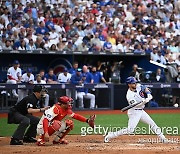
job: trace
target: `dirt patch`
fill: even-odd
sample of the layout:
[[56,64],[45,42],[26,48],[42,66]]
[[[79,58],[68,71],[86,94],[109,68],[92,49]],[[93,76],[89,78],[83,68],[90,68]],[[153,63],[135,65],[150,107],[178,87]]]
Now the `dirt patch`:
[[[79,135],[69,135],[65,138],[69,141],[69,145],[53,145],[52,142],[47,143],[45,147],[39,147],[35,144],[26,144],[19,146],[13,146],[9,145],[10,137],[0,138],[0,153],[3,154],[17,153],[28,154],[30,153],[37,154],[41,153],[46,154],[54,153],[71,154],[86,154],[90,153],[97,154],[117,154],[121,153],[130,154],[139,154],[143,153],[148,154],[165,154],[169,153],[178,154],[180,153],[180,143],[150,143],[151,140],[155,141],[158,137],[154,135],[145,135],[129,136],[127,135],[119,137],[111,141],[111,143],[103,143],[103,141],[104,137],[100,135],[91,135],[83,137]],[[168,136],[168,138],[174,141],[180,140],[180,136]],[[139,142],[139,140],[143,140],[143,142]]]

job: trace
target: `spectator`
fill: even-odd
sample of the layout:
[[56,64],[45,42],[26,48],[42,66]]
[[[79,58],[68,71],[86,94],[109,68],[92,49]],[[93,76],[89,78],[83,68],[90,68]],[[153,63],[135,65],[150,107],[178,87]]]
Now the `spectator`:
[[[95,44],[97,49],[97,51],[101,51],[102,49],[102,44],[99,38],[99,34],[100,33],[96,32],[94,37],[91,41],[91,44]],[[79,49],[79,51],[80,51],[80,50]],[[83,50],[82,49],[82,51],[83,51]]]
[[52,44],[49,50],[53,51],[57,51],[56,46],[55,44]]
[[165,77],[162,73],[161,69],[159,67],[156,72],[155,78],[155,82],[160,82],[164,83],[165,81]]
[[26,50],[32,51],[37,49],[36,48],[36,47],[33,40],[34,39],[30,39],[28,44],[26,46]]
[[63,50],[65,51],[69,51],[72,52],[73,50],[73,46],[72,41],[68,41],[68,43]]
[[45,74],[45,79],[46,83],[51,84],[57,84],[58,83],[57,80],[56,75],[54,73],[53,69],[51,68],[49,69],[47,74]]
[[140,72],[138,70],[138,65],[136,64],[134,64],[132,68],[132,72],[130,73],[130,77],[131,76],[135,77],[137,81],[140,81]]
[[44,35],[48,32],[50,31],[45,27],[45,24],[42,20],[41,22],[40,20],[39,25],[36,30],[36,35]]
[[154,51],[150,53],[150,56],[151,60],[156,61],[158,58],[157,51],[158,53],[158,48],[154,48],[153,50]]
[[83,52],[87,52],[89,49],[85,43],[83,41],[81,45],[80,43],[77,48],[77,50]]
[[165,69],[165,72],[166,80],[168,83],[172,83],[176,81],[175,80],[178,75],[177,65],[173,59],[171,55],[168,59],[167,65],[167,69]]
[[[83,99],[84,97],[90,99],[90,108],[93,109],[94,109],[95,105],[95,95],[92,94],[88,92],[88,89],[82,88],[78,89],[77,90],[77,96],[76,96],[79,100],[79,108],[83,109],[84,107]],[[83,76],[81,72],[83,70],[79,68],[78,68],[76,74],[73,74],[71,78],[71,83],[76,85],[80,85],[88,83],[86,81],[86,77],[85,73]]]
[[105,43],[104,41],[103,50],[106,52],[112,52],[113,51],[112,48],[112,44],[110,42],[106,41]]
[[[21,80],[22,72],[20,66],[19,68],[20,64],[18,60],[16,60],[13,62],[13,66],[8,69],[7,74],[7,84],[16,84],[22,81]],[[16,89],[13,89],[12,92],[13,96],[17,98],[18,98],[18,94],[16,93]]]
[[10,42],[10,40],[6,40],[5,42],[5,46],[2,47],[3,50],[12,50],[11,40]]
[[[28,68],[26,74],[25,72],[22,76],[21,82],[25,84],[34,84],[34,75],[32,73],[32,69],[30,68]],[[22,100],[22,99],[28,95],[29,90],[25,89],[18,89],[18,102]]]
[[24,40],[21,40],[20,45],[18,48],[18,50],[26,50],[26,44]]
[[166,61],[163,55],[162,54],[162,53],[159,49],[157,56],[155,56],[153,60],[157,62],[165,65],[166,63]]

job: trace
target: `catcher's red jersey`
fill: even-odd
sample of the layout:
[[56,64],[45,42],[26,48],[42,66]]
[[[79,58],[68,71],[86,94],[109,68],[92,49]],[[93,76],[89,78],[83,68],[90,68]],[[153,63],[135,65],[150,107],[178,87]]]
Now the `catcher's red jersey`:
[[[68,116],[71,117],[80,121],[84,122],[88,121],[86,120],[88,119],[80,115],[73,112],[71,106],[67,107],[69,108],[65,110],[58,104],[55,104],[55,105],[50,108],[51,109],[46,110],[44,114],[41,118],[39,122],[39,125],[43,126],[43,123],[44,119],[48,119],[46,121],[48,120],[49,124],[46,125],[46,126],[50,124],[53,120],[56,120],[61,121],[66,115],[70,115]],[[45,129],[47,129],[46,127]]]

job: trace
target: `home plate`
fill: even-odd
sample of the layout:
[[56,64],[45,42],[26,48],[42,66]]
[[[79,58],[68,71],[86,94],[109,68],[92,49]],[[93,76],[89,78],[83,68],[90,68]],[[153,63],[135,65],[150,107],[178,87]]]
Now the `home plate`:
[[130,146],[145,146],[145,144],[127,144]]

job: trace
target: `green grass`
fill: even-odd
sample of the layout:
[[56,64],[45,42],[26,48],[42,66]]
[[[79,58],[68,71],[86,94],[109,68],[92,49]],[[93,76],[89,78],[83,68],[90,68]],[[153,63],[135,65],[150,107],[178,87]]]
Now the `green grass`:
[[[124,115],[116,115],[112,114],[114,115],[97,115],[96,122],[97,128],[94,130],[97,132],[100,130],[104,135],[102,126],[103,127],[107,129],[108,127],[109,129],[108,131],[113,129],[113,127],[118,127],[122,128],[127,126],[128,119],[127,115],[123,114]],[[152,114],[150,115],[152,118],[160,128],[165,127],[164,130],[165,135],[166,133],[167,127],[172,128],[172,132],[171,130],[168,130],[171,135],[176,135],[177,131],[178,131],[178,135],[180,135],[180,114]],[[18,125],[11,124],[7,124],[7,119],[5,118],[1,118],[0,121],[0,136],[11,136],[17,127]],[[81,134],[81,128],[86,129],[85,132],[87,132],[87,127],[89,126],[85,123],[80,122],[76,120],[74,120],[74,124],[75,123],[73,131],[71,131],[71,134]],[[147,131],[148,129],[149,130],[147,125],[143,123],[140,122],[138,125],[139,129],[140,128],[144,127]],[[138,135],[140,133],[142,134],[146,132],[143,132],[137,131]],[[176,130],[172,127],[175,127],[179,129],[177,130],[176,128]],[[88,130],[92,132],[92,131],[89,127]],[[148,131],[147,135],[150,132]]]

